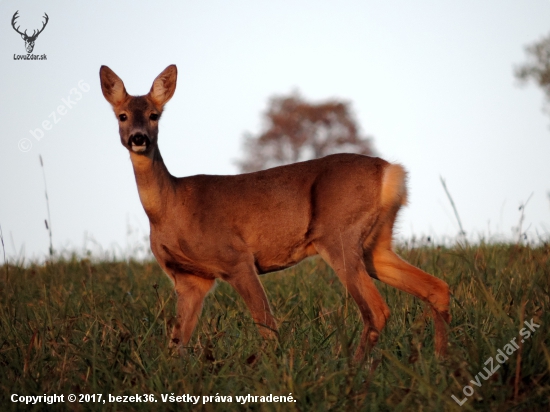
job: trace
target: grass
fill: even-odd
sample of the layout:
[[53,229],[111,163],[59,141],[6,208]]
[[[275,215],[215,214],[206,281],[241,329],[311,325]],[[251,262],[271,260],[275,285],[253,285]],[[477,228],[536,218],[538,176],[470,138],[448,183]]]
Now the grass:
[[[425,318],[425,306],[417,298],[377,283],[393,313],[374,352],[362,365],[350,360],[362,327],[357,308],[331,270],[320,260],[307,260],[295,268],[263,277],[265,287],[281,329],[279,345],[263,344],[241,298],[223,282],[207,297],[203,313],[185,357],[167,347],[174,317],[175,303],[171,285],[156,263],[103,261],[93,262],[85,258],[59,259],[46,265],[0,266],[0,385],[2,410],[168,410],[355,411],[550,410],[550,314],[550,245],[533,247],[484,243],[473,246],[401,248],[400,254],[411,263],[449,282],[453,294],[449,354],[442,362],[434,358],[432,321]],[[487,381],[481,379],[481,388],[469,383],[485,366],[485,361],[515,337],[530,318],[540,326]],[[232,402],[204,403],[162,402],[161,394],[231,396]],[[65,394],[65,403],[26,405],[9,401],[12,394],[26,395]],[[237,403],[236,396],[257,395],[293,395],[294,403]],[[110,395],[154,394],[158,404],[102,402]],[[66,397],[70,394],[102,394],[101,403],[68,403]],[[472,385],[474,392],[461,407],[451,398],[464,399],[463,386]]]

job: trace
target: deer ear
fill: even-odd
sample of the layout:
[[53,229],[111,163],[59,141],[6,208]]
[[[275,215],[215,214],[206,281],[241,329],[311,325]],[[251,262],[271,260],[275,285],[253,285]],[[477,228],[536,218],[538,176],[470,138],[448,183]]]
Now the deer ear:
[[172,97],[175,91],[177,79],[177,69],[176,65],[170,65],[160,74],[157,77],[154,81],[151,89],[149,93],[150,98],[159,106],[164,106]]
[[112,106],[116,106],[123,102],[128,95],[125,89],[124,85],[122,81],[109,67],[105,66],[101,66],[100,71],[100,76],[101,86],[103,94],[106,99]]

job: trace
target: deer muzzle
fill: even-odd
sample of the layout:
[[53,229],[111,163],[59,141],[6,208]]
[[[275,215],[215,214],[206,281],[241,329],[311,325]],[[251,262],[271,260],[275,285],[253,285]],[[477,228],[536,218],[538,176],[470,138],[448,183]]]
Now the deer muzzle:
[[151,142],[147,135],[141,133],[137,133],[135,134],[130,136],[129,143],[129,145],[132,151],[137,152],[143,152],[147,150]]

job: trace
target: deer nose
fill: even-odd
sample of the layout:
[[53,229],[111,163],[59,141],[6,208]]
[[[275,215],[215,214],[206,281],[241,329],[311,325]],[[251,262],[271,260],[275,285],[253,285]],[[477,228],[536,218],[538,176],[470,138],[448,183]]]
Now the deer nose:
[[137,133],[131,136],[130,137],[130,142],[132,145],[139,146],[145,146],[149,145],[150,141],[147,135],[141,134],[142,133]]

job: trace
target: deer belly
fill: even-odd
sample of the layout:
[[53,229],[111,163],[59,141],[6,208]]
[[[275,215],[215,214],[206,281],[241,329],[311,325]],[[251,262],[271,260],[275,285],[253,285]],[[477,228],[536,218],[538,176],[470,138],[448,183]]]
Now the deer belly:
[[300,245],[299,247],[283,251],[277,251],[280,253],[268,253],[271,252],[277,252],[275,251],[271,251],[260,253],[256,253],[254,256],[254,260],[256,268],[259,274],[264,274],[285,269],[295,265],[306,258],[313,255],[318,254],[311,243],[304,245]]

